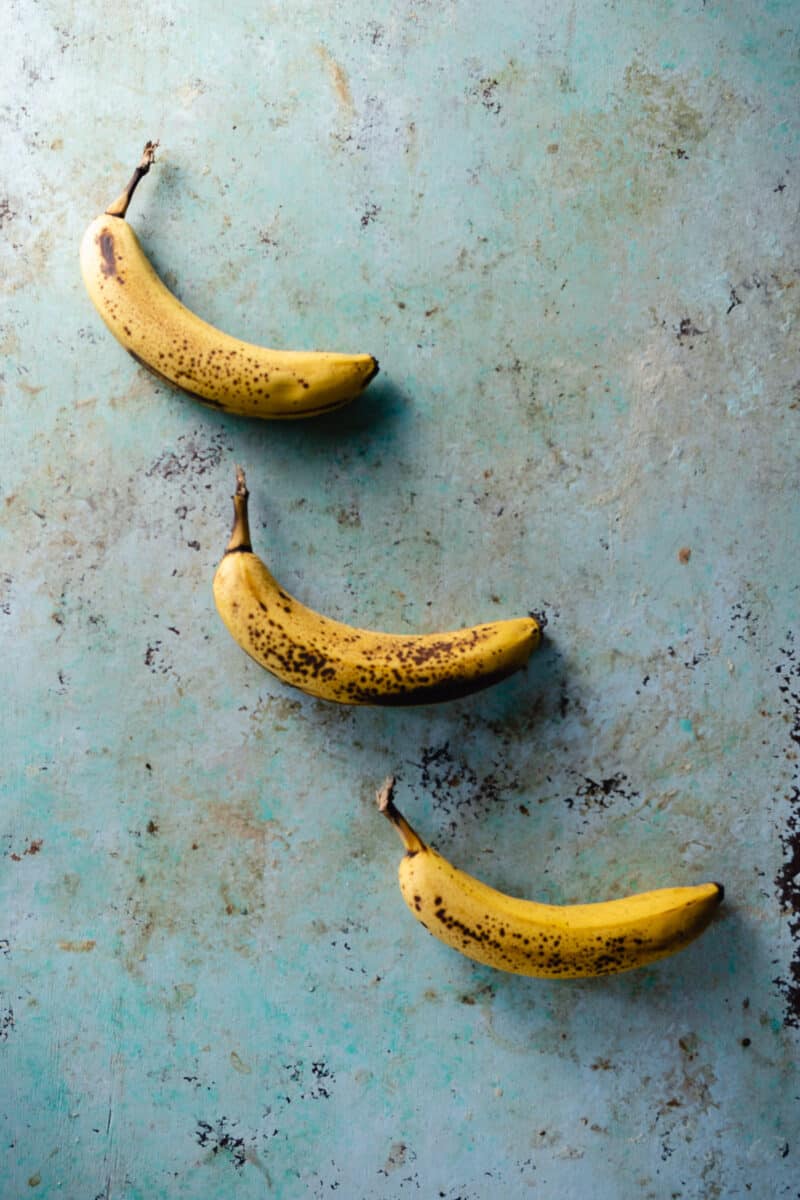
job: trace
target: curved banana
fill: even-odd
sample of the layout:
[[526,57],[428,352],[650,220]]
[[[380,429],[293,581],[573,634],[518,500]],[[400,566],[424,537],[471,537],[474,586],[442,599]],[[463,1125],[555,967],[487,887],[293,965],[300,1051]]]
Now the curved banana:
[[248,518],[248,493],[243,471],[238,467],[232,536],[214,577],[213,588],[216,606],[231,635],[250,656],[285,682],[322,699],[349,704],[408,705],[449,700],[485,688],[521,668],[540,641],[540,626],[533,617],[500,621],[451,632],[422,635],[388,634],[353,628],[312,611],[286,593],[251,548]]
[[157,143],[147,142],[141,162],[121,196],[87,227],[80,249],[81,270],[89,296],[111,332],[137,361],[165,380],[208,405],[239,415],[277,419],[308,417],[341,407],[367,386],[378,370],[378,362],[368,354],[351,355],[316,351],[279,351],[247,343],[220,331],[191,312],[163,285],[124,216],[136,187],[153,162]]
[[634,969],[680,950],[704,930],[723,898],[725,889],[718,883],[660,889],[605,902],[562,906],[547,905],[506,896],[457,868],[423,842],[393,803],[394,780],[389,778],[377,794],[378,807],[395,826],[407,851],[398,868],[401,892],[414,917],[435,936],[471,959],[498,969],[523,975],[556,978],[573,978],[605,975]]

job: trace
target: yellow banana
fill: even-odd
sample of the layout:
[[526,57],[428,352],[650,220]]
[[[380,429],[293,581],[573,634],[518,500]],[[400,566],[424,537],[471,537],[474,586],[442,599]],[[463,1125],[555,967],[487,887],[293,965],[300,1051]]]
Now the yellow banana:
[[81,270],[89,296],[111,332],[137,361],[165,380],[204,403],[230,413],[274,419],[309,417],[341,407],[366,387],[378,370],[378,362],[368,354],[351,355],[318,351],[280,351],[248,343],[220,331],[191,312],[167,288],[152,267],[125,215],[136,187],[153,162],[157,143],[147,142],[141,161],[122,195],[90,224],[83,237],[80,253]]
[[213,585],[214,598],[220,616],[239,645],[260,664],[287,683],[320,698],[350,704],[397,705],[422,704],[456,698],[489,686],[522,667],[540,641],[540,625],[531,617],[495,622],[450,632],[423,635],[389,634],[354,628],[314,612],[287,594],[252,550],[248,520],[248,492],[243,471],[239,467],[234,502],[234,525],[228,546],[216,572]]
[[555,906],[509,897],[458,869],[422,841],[396,807],[393,800],[394,780],[389,778],[377,794],[378,807],[395,826],[407,851],[398,868],[401,893],[413,915],[430,933],[470,958],[503,971],[531,976],[563,978],[598,976],[632,970],[682,949],[705,929],[723,898],[725,889],[718,883],[658,889],[620,899],[588,904]]

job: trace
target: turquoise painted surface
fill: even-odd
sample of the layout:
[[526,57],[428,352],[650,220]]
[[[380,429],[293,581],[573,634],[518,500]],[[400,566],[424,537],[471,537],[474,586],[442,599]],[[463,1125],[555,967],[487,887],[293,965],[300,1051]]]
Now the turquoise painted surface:
[[[798,560],[797,20],[792,3],[385,4],[276,4],[140,3],[135,10],[59,0],[15,0],[4,30],[2,157],[2,651],[6,667],[2,820],[2,1195],[80,1198],[343,1197],[722,1197],[797,1194],[798,916]],[[234,462],[247,466],[259,550],[295,595],[348,621],[403,630],[431,629],[534,609],[547,612],[549,641],[523,676],[454,706],[401,712],[335,709],[284,688],[237,651],[214,614],[209,583],[226,537]],[[83,228],[120,188],[148,136],[161,139],[160,161],[138,193],[132,219],[154,261],[186,302],[229,331],[267,343],[363,348],[381,358],[382,376],[355,407],[316,424],[252,426],[202,409],[146,376],[107,335],[81,289],[76,251]],[[424,935],[403,907],[395,881],[399,845],[373,809],[374,787],[392,769],[408,816],[453,860],[501,887],[554,901],[599,898],[642,887],[718,877],[729,893],[720,922],[682,955],[626,977],[566,984],[506,977],[475,966]]]

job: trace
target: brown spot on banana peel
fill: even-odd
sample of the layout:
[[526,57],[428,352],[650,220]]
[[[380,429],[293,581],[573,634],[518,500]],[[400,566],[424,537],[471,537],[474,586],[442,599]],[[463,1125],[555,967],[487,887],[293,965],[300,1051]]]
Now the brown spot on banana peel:
[[[472,950],[473,943],[479,948],[484,946],[494,953],[488,965],[518,973],[528,973],[544,977],[567,979],[583,977],[596,977],[631,970],[678,951],[698,936],[711,920],[723,897],[724,889],[720,889],[714,907],[709,907],[703,925],[695,924],[688,930],[670,940],[669,945],[659,945],[655,940],[631,934],[598,935],[595,946],[586,947],[578,954],[562,954],[559,949],[562,939],[557,935],[538,934],[523,940],[512,932],[510,938],[505,927],[495,931],[481,923],[469,924],[450,914],[443,904],[436,908],[432,915],[449,937],[442,935],[441,940],[480,962],[488,962],[480,949]],[[528,969],[520,969],[519,960],[527,960]],[[422,912],[421,902],[414,904],[415,912]],[[453,943],[453,935],[461,939],[460,947]],[[488,913],[485,920],[491,926]]]
[[[229,405],[222,401],[209,398],[187,387],[184,383],[176,382],[160,371],[148,361],[132,350],[128,348],[128,352],[135,361],[154,376],[174,389],[217,411],[225,412],[234,411]],[[273,413],[272,419],[289,420],[311,418],[333,412],[345,406],[351,401],[347,398],[312,408],[304,408],[296,413],[286,413],[276,417]],[[359,387],[362,392],[367,385],[379,372],[379,363],[373,358],[374,367]],[[103,268],[104,274],[111,275],[116,271],[107,271]],[[254,419],[258,419],[255,414],[250,414]]]
[[130,356],[140,365],[162,382],[205,405],[218,411],[225,411],[226,407],[222,402],[208,398],[188,388],[183,384],[177,384],[146,360],[132,350],[128,349]]
[[447,679],[405,690],[401,693],[389,694],[372,692],[367,689],[353,689],[354,701],[362,704],[386,707],[411,707],[434,703],[442,703],[463,698],[489,688],[506,679],[522,668],[516,665],[503,670],[485,674],[478,679]]
[[109,231],[105,231],[99,235],[98,240],[103,261],[101,267],[103,275],[107,277],[112,277],[116,276],[116,260],[113,235]]
[[[376,795],[377,807],[394,825],[406,850],[399,867],[400,888],[406,903],[422,926],[463,955],[497,969],[527,976],[566,979],[594,977],[629,971],[676,953],[697,938],[711,922],[724,897],[724,888],[718,882],[627,897],[628,904],[611,901],[607,907],[608,925],[597,919],[605,906],[590,905],[561,908],[512,900],[455,868],[421,840],[393,803],[394,779],[390,776]],[[650,910],[636,909],[636,901],[646,901]],[[595,921],[585,922],[590,909],[595,911]]]
[[307,609],[281,589],[257,555],[230,576],[225,576],[223,564],[230,553],[251,552],[247,515],[247,488],[239,468],[234,503],[234,529],[215,576],[215,594],[220,614],[240,647],[261,665],[289,685],[328,701],[355,705],[410,706],[447,702],[486,689],[521,669],[541,641],[541,628],[534,617],[497,622],[435,635],[393,635],[346,626]]
[[[355,705],[408,707],[453,701],[489,688],[520,670],[525,664],[521,657],[515,662],[496,669],[460,676],[453,665],[448,666],[451,673],[420,677],[414,683],[396,668],[388,679],[382,665],[370,666],[366,660],[362,664],[362,680],[341,681],[335,688],[320,685],[333,685],[338,673],[336,662],[321,649],[287,639],[284,632],[279,641],[273,631],[266,633],[251,627],[246,641],[239,641],[242,648],[257,662],[287,683],[319,698]],[[538,644],[538,632],[532,623],[530,655]],[[398,661],[402,660],[393,652],[391,635],[387,635],[387,651]],[[447,656],[436,655],[437,661],[447,669]],[[241,552],[245,547],[234,547],[225,553]]]
[[[379,371],[379,364],[373,356],[363,355],[352,380],[322,389],[340,393],[333,398],[321,400],[310,391],[314,385],[307,378],[296,375],[295,384],[310,395],[312,407],[297,398],[288,397],[276,404],[265,386],[269,378],[266,372],[251,378],[254,359],[237,357],[236,346],[226,351],[228,362],[218,358],[213,366],[211,357],[223,351],[210,350],[206,365],[209,372],[209,380],[197,378],[185,363],[181,352],[191,353],[184,339],[182,350],[178,347],[176,369],[166,363],[156,366],[140,337],[134,358],[159,378],[209,407],[244,416],[291,420],[324,415],[343,407],[368,386]],[[119,237],[115,241],[114,221],[122,221],[126,239],[132,236],[138,253],[143,253],[125,216],[139,182],[150,170],[158,143],[150,140],[145,147],[140,161],[122,194],[104,210],[108,220],[94,222],[96,254],[95,270],[102,300],[94,293],[93,299],[115,335],[129,348],[120,332],[119,310],[111,299],[114,289],[126,283]],[[220,393],[219,384],[227,377],[229,395]],[[131,339],[131,328],[123,326],[125,338]],[[108,291],[103,286],[103,279],[114,285]],[[242,342],[241,354],[249,348]],[[255,347],[261,352],[270,353],[263,347]],[[220,337],[230,340],[221,330]],[[235,391],[241,383],[241,395]]]

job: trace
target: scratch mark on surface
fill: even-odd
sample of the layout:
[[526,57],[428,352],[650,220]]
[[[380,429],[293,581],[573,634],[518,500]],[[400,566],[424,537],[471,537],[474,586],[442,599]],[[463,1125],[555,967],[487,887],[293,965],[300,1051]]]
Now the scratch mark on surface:
[[252,1068],[245,1062],[241,1058],[236,1051],[231,1051],[230,1056],[230,1062],[236,1071],[242,1074],[252,1074]]

